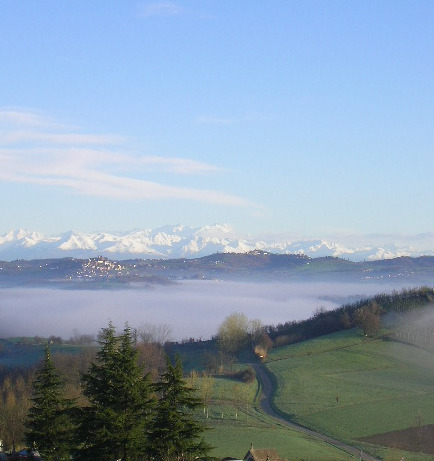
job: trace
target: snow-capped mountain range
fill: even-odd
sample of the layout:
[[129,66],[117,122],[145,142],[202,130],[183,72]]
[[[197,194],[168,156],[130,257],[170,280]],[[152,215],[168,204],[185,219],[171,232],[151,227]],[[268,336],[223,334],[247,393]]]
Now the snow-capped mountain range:
[[[163,259],[200,257],[220,252],[245,253],[256,249],[281,254],[304,254],[311,257],[331,256],[345,258],[355,261],[381,259],[388,259],[401,256],[411,256],[434,255],[433,249],[417,249],[407,244],[386,243],[382,244],[346,244],[318,239],[277,239],[263,240],[237,236],[230,225],[216,225],[202,227],[166,226],[154,229],[115,233],[98,232],[85,234],[71,231],[57,235],[44,235],[38,232],[22,230],[8,232],[0,237],[0,260],[9,261],[17,259],[40,259],[69,257],[86,258],[102,255],[112,259],[122,260],[137,258],[147,259],[156,258]],[[423,240],[430,242],[434,239],[431,234]]]

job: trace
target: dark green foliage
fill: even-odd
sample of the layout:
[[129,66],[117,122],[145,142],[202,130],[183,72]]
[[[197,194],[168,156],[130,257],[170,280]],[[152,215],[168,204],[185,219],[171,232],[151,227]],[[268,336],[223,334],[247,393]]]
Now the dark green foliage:
[[72,444],[72,425],[69,411],[71,410],[71,402],[62,397],[63,385],[55,369],[51,359],[49,347],[47,345],[44,361],[42,367],[37,371],[32,387],[33,395],[31,399],[32,405],[28,413],[26,424],[26,432],[25,436],[28,446],[33,447],[39,450],[45,461],[56,461],[69,460],[69,454]]
[[77,459],[98,461],[113,460],[132,461],[142,459],[145,452],[147,442],[146,431],[153,405],[151,397],[151,384],[137,363],[137,352],[133,345],[130,328],[126,327],[121,336],[116,336],[114,326],[110,323],[107,328],[103,329],[100,339],[101,348],[97,355],[97,361],[91,365],[90,369],[82,378],[84,395],[89,401],[89,406],[82,409],[80,417],[81,421],[78,434],[78,438],[81,445],[77,455]]
[[252,369],[254,368],[250,366],[245,369],[241,371],[237,374],[240,380],[245,383],[249,383],[253,382],[256,378],[256,374],[254,369]]
[[230,379],[240,381],[246,384],[252,383],[256,378],[256,373],[253,367],[252,366],[248,366],[248,367],[242,370],[240,370],[236,372],[228,373],[228,374],[224,376]]
[[[365,332],[369,329],[369,334],[375,334],[379,327],[379,315],[390,314],[400,314],[419,309],[434,302],[434,288],[422,287],[389,294],[380,294],[368,299],[364,299],[354,303],[344,305],[332,311],[319,310],[315,315],[308,319],[296,322],[289,322],[275,326],[268,326],[268,333],[273,340],[276,346],[280,346],[309,339],[354,327],[359,324]],[[369,313],[366,324],[367,330],[363,327],[360,317],[360,312]]]
[[[206,454],[210,447],[203,441],[202,434],[204,427],[196,421],[193,412],[203,404],[194,394],[194,390],[187,385],[183,378],[181,363],[178,358],[174,366],[167,357],[167,371],[162,374],[159,383],[153,386],[138,364],[138,355],[130,329],[126,327],[121,335],[116,335],[114,326],[110,324],[102,332],[99,339],[100,347],[95,360],[82,376],[82,393],[86,403],[80,408],[74,408],[62,395],[61,382],[56,372],[47,349],[44,365],[37,374],[34,383],[33,406],[28,415],[27,442],[40,450],[46,461],[58,461],[69,460],[72,453],[75,460],[110,461],[142,461],[149,456],[159,460],[190,460]],[[156,402],[157,394],[160,399]],[[71,421],[75,421],[75,428]]]
[[162,375],[160,381],[154,386],[159,398],[157,409],[151,430],[149,453],[150,457],[161,461],[190,460],[206,455],[211,448],[204,440],[202,436],[204,428],[195,418],[193,412],[203,405],[201,400],[195,396],[195,390],[187,385],[183,377],[181,361],[177,355],[174,365],[167,357],[167,370]]

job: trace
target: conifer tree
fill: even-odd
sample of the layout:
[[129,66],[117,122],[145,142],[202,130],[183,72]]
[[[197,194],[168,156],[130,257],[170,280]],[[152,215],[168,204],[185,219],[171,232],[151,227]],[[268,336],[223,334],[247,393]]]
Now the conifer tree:
[[177,356],[174,365],[167,357],[167,370],[163,373],[159,382],[154,385],[159,397],[150,435],[150,447],[149,454],[151,458],[163,461],[182,461],[191,460],[201,456],[205,456],[211,448],[203,439],[204,426],[197,421],[193,412],[204,404],[201,399],[195,396],[195,389],[188,386],[183,378],[182,364]]
[[72,424],[70,414],[72,407],[71,401],[66,399],[62,396],[63,384],[60,379],[51,360],[50,348],[46,346],[43,364],[37,372],[32,384],[32,396],[31,400],[32,404],[27,417],[25,425],[26,429],[25,438],[29,447],[39,450],[45,461],[61,461],[70,459],[70,452],[72,448]]
[[151,386],[149,380],[137,363],[137,352],[134,347],[130,329],[127,325],[121,337],[116,335],[114,326],[110,323],[108,327],[102,330],[100,337],[101,348],[97,355],[97,361],[91,364],[89,371],[82,378],[84,396],[89,400],[89,406],[82,408],[81,421],[77,437],[81,444],[77,454],[78,459],[98,461],[113,460],[132,461],[143,459],[147,444],[147,426],[153,404],[151,397]]

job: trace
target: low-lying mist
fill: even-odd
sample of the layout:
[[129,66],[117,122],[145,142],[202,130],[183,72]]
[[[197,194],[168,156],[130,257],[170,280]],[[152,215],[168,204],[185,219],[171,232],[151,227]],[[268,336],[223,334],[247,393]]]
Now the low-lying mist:
[[172,340],[180,340],[191,337],[207,339],[214,335],[224,318],[234,312],[244,313],[249,319],[259,319],[265,324],[274,324],[309,318],[318,308],[333,309],[349,301],[405,287],[401,284],[356,283],[253,283],[206,281],[184,281],[172,285],[118,290],[68,290],[37,288],[9,288],[0,290],[0,337],[27,336],[45,336],[54,335],[69,339],[77,329],[81,334],[95,334],[111,320],[120,329],[127,321],[132,328],[145,324],[168,324],[172,329]]

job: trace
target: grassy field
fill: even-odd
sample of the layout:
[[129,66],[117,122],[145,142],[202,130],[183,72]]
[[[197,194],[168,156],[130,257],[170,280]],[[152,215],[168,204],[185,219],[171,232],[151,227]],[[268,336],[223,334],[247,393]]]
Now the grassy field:
[[[203,368],[204,364],[203,355],[204,351],[217,352],[208,344],[190,344],[178,349],[170,350],[171,354],[179,353],[183,361],[184,371],[191,377],[187,380],[198,389],[198,395],[206,400],[206,394],[209,394],[207,409],[199,411],[198,417],[204,424],[210,428],[205,435],[206,440],[214,447],[210,455],[221,459],[229,456],[242,459],[253,443],[256,448],[275,448],[281,457],[293,461],[342,461],[355,460],[351,456],[337,448],[311,438],[287,427],[264,414],[259,408],[258,399],[261,390],[256,379],[250,383],[245,383],[228,377],[224,375],[216,376],[203,376]],[[246,368],[253,355],[247,354],[233,367],[234,371]]]
[[[208,419],[201,410],[198,416],[210,429],[206,433],[205,438],[214,448],[210,454],[221,459],[228,456],[242,459],[253,443],[255,448],[273,448],[277,450],[280,456],[291,461],[342,461],[353,460],[354,458],[338,449],[317,441],[296,431],[290,429],[268,417],[258,410],[257,399],[259,390],[257,381],[248,384],[222,377],[213,378],[212,397],[208,407]],[[205,378],[195,377],[193,381],[200,395],[202,382]]]
[[[434,354],[411,346],[379,339],[369,341],[353,329],[278,349],[270,354],[266,365],[274,375],[278,388],[274,401],[275,406],[281,411],[300,423],[353,444],[359,438],[415,426],[417,418],[425,424],[434,424]],[[409,459],[430,459],[422,456],[412,455]],[[381,456],[386,458],[386,452],[380,449]]]
[[355,460],[351,456],[335,448],[313,440],[308,437],[284,427],[252,419],[251,422],[227,420],[220,422],[213,421],[213,429],[208,432],[206,436],[207,441],[216,448],[211,452],[211,456],[215,456],[221,459],[226,456],[230,456],[242,459],[250,448],[250,442],[257,448],[271,448],[276,449],[280,456],[291,461],[344,461]]

